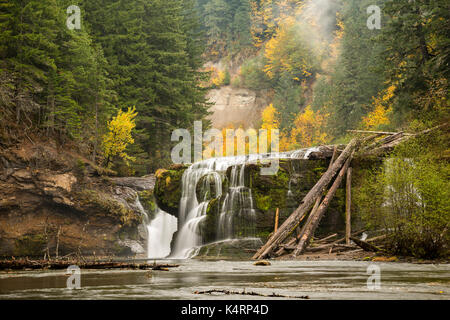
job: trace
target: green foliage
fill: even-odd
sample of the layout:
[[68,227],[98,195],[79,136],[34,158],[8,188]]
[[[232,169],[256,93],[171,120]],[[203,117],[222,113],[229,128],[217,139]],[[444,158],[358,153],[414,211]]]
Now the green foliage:
[[265,62],[264,61],[264,57],[261,55],[257,56],[257,57],[250,59],[243,63],[240,70],[241,86],[249,89],[256,90],[267,89],[271,87],[270,81],[267,76],[263,70]]
[[315,88],[313,104],[314,109],[325,109],[330,115],[328,130],[332,136],[339,137],[345,134],[347,129],[354,129],[358,128],[362,118],[366,114],[374,96],[383,88],[383,66],[384,62],[380,60],[380,54],[384,48],[384,44],[373,40],[379,35],[380,30],[369,30],[366,26],[367,16],[366,9],[371,5],[379,5],[384,1],[358,0],[344,1],[339,13],[342,21],[343,34],[339,44],[339,54],[334,64],[324,71]]
[[[191,128],[194,120],[202,119],[207,113],[206,91],[199,86],[206,76],[198,71],[203,63],[201,57],[203,50],[200,27],[195,6],[195,0],[157,0],[153,1],[135,0],[128,1],[116,0],[87,1],[51,0],[2,0],[0,19],[0,104],[5,111],[0,119],[0,128],[15,126],[15,130],[26,125],[27,129],[58,138],[63,143],[70,139],[74,141],[94,159],[98,159],[100,139],[107,131],[107,121],[115,111],[117,105],[135,105],[139,115],[137,119],[136,144],[127,151],[137,158],[135,170],[140,174],[147,173],[168,162],[170,154],[170,133],[175,127]],[[81,29],[69,30],[66,25],[68,5],[78,5],[81,9]]]
[[31,235],[26,235],[22,237],[15,240],[15,254],[18,256],[36,256],[36,253],[44,251],[46,244],[46,239],[44,234],[29,234]]
[[363,181],[356,194],[356,204],[363,219],[371,229],[382,229],[389,235],[388,242],[388,248],[396,254],[411,255],[426,258],[434,258],[448,254],[449,235],[448,228],[450,224],[450,171],[447,161],[443,160],[435,151],[436,143],[433,138],[442,143],[442,138],[434,136],[424,139],[417,139],[399,146],[394,154],[385,160],[381,169],[369,172]]
[[204,41],[207,48],[206,53],[209,58],[215,60],[219,59],[228,55],[235,55],[252,47],[253,41],[251,31],[251,0],[197,0],[197,9],[201,18],[204,34]]

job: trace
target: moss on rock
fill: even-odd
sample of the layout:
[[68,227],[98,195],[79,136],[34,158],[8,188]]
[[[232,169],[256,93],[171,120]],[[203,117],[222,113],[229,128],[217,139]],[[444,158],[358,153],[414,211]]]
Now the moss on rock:
[[145,190],[138,192],[139,200],[143,207],[146,211],[151,221],[154,217],[154,215],[156,212],[156,205],[154,195],[154,193],[152,189],[148,190]]
[[45,248],[46,244],[45,235],[41,234],[29,234],[19,238],[15,240],[15,254],[18,256],[34,256],[38,253],[42,252]]
[[131,208],[129,208],[119,201],[105,194],[95,190],[83,190],[77,193],[77,197],[80,205],[82,206],[91,208],[99,214],[106,214],[107,216],[119,221],[121,225],[125,227],[130,226],[137,226],[141,221],[141,217],[136,214]]
[[[265,241],[273,230],[276,209],[279,208],[279,224],[281,225],[290,214],[297,208],[301,201],[328,168],[328,160],[317,160],[287,159],[279,161],[279,169],[275,175],[261,175],[261,169],[264,164],[258,163],[250,163],[245,166],[244,176],[245,186],[250,187],[252,195],[255,214],[254,228],[249,227],[251,223],[245,215],[234,215],[232,223],[234,237],[242,237],[254,235]],[[215,189],[211,187],[208,195],[201,188],[205,179],[213,180],[207,175],[201,179],[196,187],[197,198],[201,201],[205,199],[209,200],[205,218],[200,224],[200,233],[204,243],[215,241],[218,237],[217,233],[220,215],[228,190],[232,167],[229,167],[223,176],[222,183],[222,196],[216,198],[216,194],[210,191]],[[158,170],[156,175],[157,179],[155,190],[155,197],[159,206],[165,211],[176,216],[178,212],[178,208],[181,197],[181,180],[186,167],[181,167]],[[342,215],[345,204],[345,193],[341,186],[331,204],[317,232],[325,232],[341,225],[344,220]],[[232,212],[238,212],[239,208],[233,208]]]
[[154,191],[154,195],[157,203],[160,208],[168,213],[178,217],[178,212],[179,202],[181,198],[182,190],[182,177],[188,166],[177,166],[170,169],[158,169],[155,175],[156,177],[156,182]]

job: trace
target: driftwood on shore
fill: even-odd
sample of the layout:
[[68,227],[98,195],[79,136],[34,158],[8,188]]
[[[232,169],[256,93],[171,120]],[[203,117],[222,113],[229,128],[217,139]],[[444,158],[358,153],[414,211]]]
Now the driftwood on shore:
[[366,251],[370,251],[375,252],[380,251],[380,248],[365,241],[358,239],[354,237],[350,237],[350,239],[353,241],[360,247],[364,250]]
[[170,264],[142,263],[128,262],[114,262],[110,261],[100,262],[89,262],[73,261],[49,260],[51,261],[43,260],[16,259],[14,260],[0,260],[0,270],[25,270],[30,269],[34,270],[45,269],[57,270],[66,269],[70,266],[75,265],[82,269],[124,269],[147,270],[157,270],[166,271],[170,268],[178,267],[180,265]]
[[242,291],[236,291],[221,289],[211,289],[213,290],[199,291],[195,291],[194,294],[211,294],[218,293],[228,295],[248,295],[252,296],[271,297],[277,297],[293,299],[309,299],[309,296],[294,296],[278,294],[277,293],[267,294],[259,293],[251,291],[246,291],[245,289]]

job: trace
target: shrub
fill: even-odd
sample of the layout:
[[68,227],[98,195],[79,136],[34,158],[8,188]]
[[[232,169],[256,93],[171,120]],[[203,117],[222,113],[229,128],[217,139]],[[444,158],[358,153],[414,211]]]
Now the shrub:
[[359,187],[356,193],[356,202],[362,218],[370,229],[381,229],[388,234],[387,249],[395,254],[410,255],[422,258],[434,258],[447,255],[449,236],[448,228],[450,224],[450,171],[447,161],[434,152],[430,151],[433,147],[429,139],[416,140],[416,139],[398,147],[391,157],[385,159],[381,168],[371,171]]

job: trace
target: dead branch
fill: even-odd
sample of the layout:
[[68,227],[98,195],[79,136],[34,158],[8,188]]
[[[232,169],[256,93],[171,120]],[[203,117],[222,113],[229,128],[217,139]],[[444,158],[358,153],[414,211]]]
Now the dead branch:
[[245,289],[242,291],[235,291],[220,289],[211,289],[213,290],[199,291],[194,291],[194,294],[206,294],[221,293],[227,295],[249,295],[253,296],[272,297],[278,297],[294,299],[309,299],[309,296],[292,296],[273,293],[271,294],[264,294],[251,291],[245,291]]
[[354,237],[349,238],[353,241],[360,247],[366,251],[376,252],[381,250],[381,249],[365,241],[358,239]]

